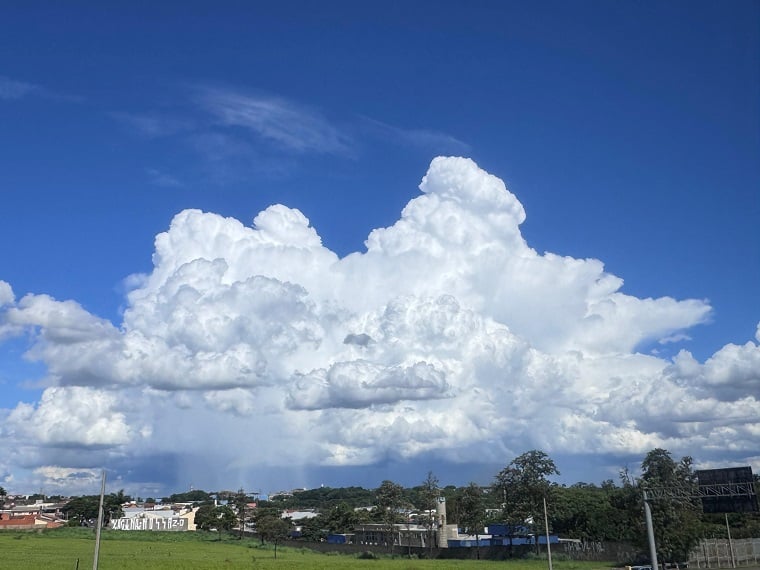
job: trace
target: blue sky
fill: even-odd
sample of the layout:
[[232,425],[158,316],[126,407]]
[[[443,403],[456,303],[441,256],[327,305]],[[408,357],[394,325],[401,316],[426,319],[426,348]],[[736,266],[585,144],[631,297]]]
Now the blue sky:
[[[341,264],[342,283],[357,283],[328,302],[315,291],[328,282],[316,274],[298,279],[301,258],[250,270],[283,283],[299,283],[318,307],[341,305],[354,321],[367,323],[396,300],[448,294],[485,320],[502,326],[555,363],[558,384],[579,382],[562,364],[572,348],[591,358],[614,350],[620,359],[648,358],[643,371],[621,373],[617,362],[588,390],[608,393],[610,379],[642,375],[642,398],[687,398],[661,387],[663,378],[709,398],[713,415],[705,418],[703,400],[682,417],[703,439],[690,439],[651,410],[619,444],[592,455],[599,472],[584,474],[588,453],[567,447],[550,420],[545,434],[527,442],[567,458],[559,468],[576,479],[601,480],[657,444],[711,465],[739,460],[760,466],[760,448],[738,444],[735,455],[719,454],[715,424],[722,415],[740,418],[725,431],[741,442],[757,422],[760,252],[760,3],[737,2],[405,2],[163,3],[14,3],[3,7],[0,22],[0,279],[12,287],[13,299],[0,316],[0,432],[31,451],[10,455],[0,466],[0,484],[67,486],[66,472],[105,465],[138,491],[182,482],[160,468],[143,477],[122,468],[166,453],[159,419],[135,416],[125,403],[143,398],[226,422],[229,411],[203,382],[184,384],[88,368],[67,352],[50,314],[19,306],[26,293],[81,305],[64,328],[91,327],[93,315],[111,322],[115,335],[138,329],[150,310],[126,293],[158,288],[154,241],[181,211],[192,208],[233,218],[250,228],[254,217],[274,203],[300,210],[336,261],[358,251],[359,262]],[[580,260],[595,259],[624,283],[615,291],[642,301],[641,313],[625,322],[633,338],[610,349],[570,333],[554,346],[553,311],[576,302],[565,294],[524,300],[539,324],[527,324],[507,302],[456,292],[476,290],[488,279],[510,281],[509,271],[484,274],[452,250],[450,270],[430,279],[431,288],[365,282],[353,275],[402,274],[387,245],[409,239],[404,251],[427,243],[416,233],[383,241],[383,264],[366,252],[365,240],[374,229],[394,227],[435,156],[464,156],[503,181],[525,210],[520,236],[543,264],[545,252]],[[315,407],[347,410],[341,429],[355,421],[386,427],[406,409],[424,424],[439,409],[415,395],[368,397],[336,404],[325,395],[305,403],[293,400],[293,379],[318,377],[336,393],[331,367],[343,357],[321,340],[319,358],[296,357],[278,373],[269,352],[261,389],[248,381],[226,380],[212,391],[244,390],[253,403],[232,415],[243,426],[283,398],[258,393],[288,383],[289,411],[255,428],[266,431],[279,422],[317,422]],[[465,481],[489,471],[456,445],[420,441],[401,454],[382,443],[366,443],[373,453],[358,452],[359,444],[336,439],[324,456],[307,459],[292,486],[325,483],[308,474],[334,468],[368,486],[388,461],[408,466],[423,455]],[[460,377],[433,349],[389,360],[366,354],[349,362],[370,362],[390,374],[413,362],[429,365],[452,399],[471,382],[485,389],[494,379],[477,367]],[[78,398],[104,398],[84,423],[58,427],[69,435],[25,431],[23,424],[46,411],[44,396],[58,388],[48,404],[61,413]],[[472,438],[473,445],[496,445],[488,466],[506,462],[524,450],[509,440],[516,426],[498,424],[492,437]],[[75,434],[100,414],[123,415],[123,429],[102,441]],[[231,474],[205,483],[231,486],[268,475],[249,466],[236,467],[222,454]],[[239,234],[203,218],[200,242]],[[505,402],[473,413],[472,418],[519,416]],[[359,285],[394,291],[360,307]],[[191,261],[205,257],[188,246],[163,254]],[[668,297],[690,305],[644,307],[643,299]],[[477,221],[451,212],[452,227],[475,229]],[[466,286],[447,288],[453,274],[480,275]],[[451,163],[441,177],[464,173],[470,166]],[[108,361],[104,354],[82,345],[77,353]],[[70,450],[102,450],[84,462]],[[184,219],[176,224],[177,240],[189,239]],[[683,350],[702,371],[689,372]],[[266,309],[259,317],[269,323],[278,313]],[[354,449],[347,464],[335,450]],[[723,350],[728,345],[745,348],[740,356]],[[640,324],[663,311],[662,322]],[[705,367],[712,356],[720,373]],[[603,438],[605,426],[588,429]],[[199,351],[184,339],[183,351]],[[74,397],[71,386],[89,390]],[[573,281],[561,271],[556,282]],[[229,268],[246,260],[228,258]],[[597,412],[577,411],[586,420]]]

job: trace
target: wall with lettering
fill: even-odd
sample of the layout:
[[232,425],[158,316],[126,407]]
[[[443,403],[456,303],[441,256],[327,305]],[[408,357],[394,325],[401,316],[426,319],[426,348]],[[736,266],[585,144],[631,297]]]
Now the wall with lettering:
[[188,531],[188,519],[179,517],[131,517],[111,520],[110,524],[110,528],[116,530],[132,530],[155,531]]

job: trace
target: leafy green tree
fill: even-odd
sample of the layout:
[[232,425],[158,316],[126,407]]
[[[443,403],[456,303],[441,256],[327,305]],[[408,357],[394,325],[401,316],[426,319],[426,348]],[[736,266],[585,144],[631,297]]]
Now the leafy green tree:
[[639,542],[637,538],[646,534],[644,520],[642,498],[641,492],[635,479],[629,474],[627,468],[620,471],[621,486],[617,487],[607,484],[605,487],[613,514],[611,523],[608,527],[609,539],[619,541],[633,543]]
[[317,542],[327,537],[327,528],[325,522],[325,515],[319,514],[318,516],[307,519],[301,523],[302,532],[301,530],[301,537],[305,540]]
[[484,505],[483,490],[476,483],[472,482],[464,489],[460,501],[460,507],[459,524],[464,532],[469,535],[475,535],[476,541],[477,559],[480,560],[479,537],[484,531],[486,517]]
[[[648,491],[650,496],[654,495],[656,490],[660,490],[666,496],[649,501],[651,510],[658,556],[662,556],[662,561],[677,561],[686,560],[691,550],[698,544],[701,533],[701,505],[697,497],[697,480],[692,465],[692,457],[686,456],[677,462],[673,459],[669,451],[657,447],[648,453],[642,463],[642,474],[639,484],[640,491]],[[646,535],[639,535],[639,544],[646,545]]]
[[222,530],[229,531],[237,525],[238,520],[236,515],[232,508],[226,505],[216,507],[217,523],[217,527],[221,535]]
[[104,512],[110,516],[107,518],[120,518],[124,516],[123,505],[132,501],[131,496],[125,494],[122,488],[116,494],[112,493],[104,496]]
[[358,513],[345,502],[341,502],[330,509],[330,510],[324,517],[324,526],[330,533],[345,533],[353,531],[359,520]]
[[291,522],[279,516],[266,515],[260,518],[257,523],[257,531],[262,540],[274,544],[274,558],[277,558],[277,548],[278,544],[287,538],[292,528]]
[[393,553],[395,538],[395,526],[400,520],[399,512],[404,504],[404,490],[402,486],[389,480],[385,480],[381,484],[376,493],[377,505],[387,532],[388,540],[391,553]]
[[228,506],[214,506],[210,502],[199,507],[195,514],[194,521],[197,527],[206,531],[216,530],[219,534],[220,541],[223,531],[230,531],[237,523],[237,518],[233,510]]
[[576,483],[569,487],[556,487],[552,489],[551,525],[554,532],[563,535],[586,540],[602,541],[606,540],[621,541],[630,537],[630,532],[625,528],[630,524],[627,515],[613,506],[612,496],[620,492],[610,480],[609,485],[600,487],[592,484]]
[[235,510],[237,514],[239,525],[240,535],[238,536],[242,539],[245,528],[246,518],[251,513],[247,513],[247,506],[249,499],[243,488],[240,488],[233,498]]
[[509,531],[510,541],[520,527],[527,527],[537,536],[540,531],[540,521],[543,521],[543,501],[549,494],[551,487],[548,477],[559,474],[557,467],[545,452],[533,450],[521,455],[512,460],[508,465],[497,474],[493,487],[495,496],[502,501],[502,512]]
[[260,526],[270,519],[278,519],[282,518],[282,510],[274,501],[260,501],[253,513],[253,519],[257,534],[258,534],[262,544],[264,544],[264,536],[259,531]]
[[371,506],[375,501],[375,491],[353,486],[341,488],[321,487],[314,489],[295,492],[291,495],[279,495],[271,498],[270,502],[279,506],[280,510],[295,508],[316,508],[326,511],[344,501],[353,508]]
[[[71,500],[61,509],[66,514],[71,526],[77,526],[94,523],[97,519],[100,500],[99,495],[88,495],[75,498]],[[122,518],[124,514],[122,506],[125,503],[131,501],[131,497],[124,494],[123,489],[118,492],[104,495],[103,509],[104,513],[103,521],[106,526],[112,519]]]
[[726,518],[727,516],[732,538],[736,539],[743,538],[751,538],[760,536],[760,512],[744,512],[740,513],[719,514],[715,513],[704,513],[702,516],[702,535],[706,538],[727,538]]
[[196,527],[202,530],[208,531],[214,528],[214,512],[216,507],[211,502],[200,506],[195,513],[194,520]]
[[201,490],[194,490],[184,493],[173,494],[168,497],[164,497],[162,500],[163,503],[191,503],[200,504],[212,500],[211,495],[205,491]]
[[88,524],[92,521],[96,520],[98,516],[99,496],[90,495],[78,497],[71,499],[61,510],[66,516],[70,526],[82,526]]

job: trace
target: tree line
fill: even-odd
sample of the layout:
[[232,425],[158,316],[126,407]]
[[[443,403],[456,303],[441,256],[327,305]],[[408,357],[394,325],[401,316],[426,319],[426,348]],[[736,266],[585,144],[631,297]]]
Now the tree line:
[[[550,532],[565,537],[593,541],[627,542],[646,552],[647,541],[643,510],[643,490],[658,488],[696,490],[697,481],[691,457],[675,460],[669,451],[657,448],[649,452],[643,460],[639,477],[623,468],[618,481],[608,480],[599,485],[581,482],[567,486],[551,481],[559,472],[553,460],[543,451],[531,450],[516,457],[497,473],[489,485],[441,486],[436,475],[430,471],[419,485],[407,488],[391,480],[383,481],[376,490],[353,486],[340,488],[322,487],[264,500],[243,491],[211,493],[197,490],[164,497],[163,502],[194,502],[199,508],[194,519],[200,529],[222,532],[255,528],[262,540],[277,543],[292,534],[292,525],[281,516],[285,509],[315,509],[317,516],[299,522],[301,536],[308,540],[320,540],[330,533],[350,533],[361,524],[378,523],[392,531],[395,525],[413,522],[427,528],[431,538],[435,527],[435,513],[438,497],[446,498],[448,523],[456,524],[464,533],[479,537],[489,525],[502,524],[509,537],[544,534],[544,504],[546,500]],[[727,533],[725,515],[703,514],[698,499],[686,492],[681,497],[650,502],[659,556],[664,560],[683,561],[701,538],[724,538]],[[736,513],[727,515],[733,538],[760,537],[760,515],[756,513]],[[97,516],[97,495],[72,500],[64,509],[74,521],[86,521]],[[105,496],[107,518],[121,516],[121,504],[131,499],[122,492]],[[227,505],[217,506],[213,498],[226,500]],[[257,501],[256,509],[247,509],[246,504]],[[756,487],[760,487],[760,478],[755,474]]]
[[[320,488],[273,500],[269,503],[284,508],[309,507],[318,509],[320,515],[303,523],[304,534],[311,539],[326,533],[349,533],[360,524],[377,523],[391,526],[408,522],[409,512],[416,511],[415,521],[432,530],[437,496],[445,497],[449,523],[456,523],[463,532],[478,537],[490,525],[501,523],[511,536],[544,534],[544,501],[546,501],[550,532],[565,537],[593,541],[626,542],[647,551],[647,539],[643,508],[644,489],[665,488],[682,491],[679,497],[650,501],[658,551],[663,560],[685,560],[701,538],[725,538],[727,533],[725,515],[702,513],[701,503],[696,497],[697,480],[691,456],[675,459],[669,451],[658,448],[650,451],[643,460],[639,476],[635,476],[627,469],[621,469],[618,481],[607,480],[598,485],[580,482],[569,486],[555,483],[551,479],[560,474],[554,461],[543,451],[534,450],[521,454],[495,475],[490,485],[440,486],[437,477],[431,471],[420,485],[406,488],[392,481],[384,481],[374,490],[351,487],[342,489]],[[760,537],[760,513],[734,513],[727,516],[733,538]],[[368,505],[375,505],[371,510],[354,510]],[[760,489],[760,478],[755,474],[756,488]]]

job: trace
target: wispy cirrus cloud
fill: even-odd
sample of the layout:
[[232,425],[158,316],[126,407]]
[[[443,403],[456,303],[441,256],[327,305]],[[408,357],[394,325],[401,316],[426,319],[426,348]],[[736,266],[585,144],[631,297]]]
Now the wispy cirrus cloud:
[[[278,178],[289,175],[302,159],[315,155],[340,159],[354,159],[360,153],[367,152],[379,143],[431,154],[459,154],[469,152],[469,145],[453,136],[433,129],[404,128],[363,116],[351,115],[341,123],[330,121],[320,110],[289,99],[261,91],[205,84],[185,84],[171,109],[149,109],[141,111],[113,112],[109,115],[132,133],[150,139],[165,139],[176,142],[194,155],[198,160],[193,162],[207,181],[218,183],[243,180],[254,175]],[[151,182],[163,186],[176,186],[177,177],[168,178],[151,174]],[[181,178],[187,180],[195,176],[186,174]]]
[[152,113],[112,112],[111,116],[134,132],[149,138],[159,138],[173,135],[182,132],[187,132],[193,130],[196,126],[193,121],[187,118],[181,118]]
[[427,129],[404,128],[392,125],[367,117],[362,117],[362,125],[363,129],[373,135],[398,145],[417,148],[434,153],[465,153],[470,151],[470,146],[463,141],[443,132]]
[[0,99],[9,100],[21,99],[29,94],[40,90],[39,86],[26,82],[14,80],[5,76],[0,76]]
[[268,141],[273,142],[282,148],[300,153],[312,152],[337,155],[351,155],[352,141],[350,136],[333,125],[318,112],[287,100],[267,95],[253,95],[220,88],[203,88],[197,90],[196,101],[201,107],[215,118],[215,122],[223,126],[243,128]]
[[171,188],[182,187],[183,185],[181,181],[172,175],[157,169],[151,168],[146,170],[151,184],[157,186]]
[[79,96],[55,92],[48,89],[40,85],[24,81],[13,79],[9,77],[0,75],[0,100],[4,100],[8,101],[15,100],[20,100],[31,96],[49,100],[73,103],[81,103],[84,99]]

